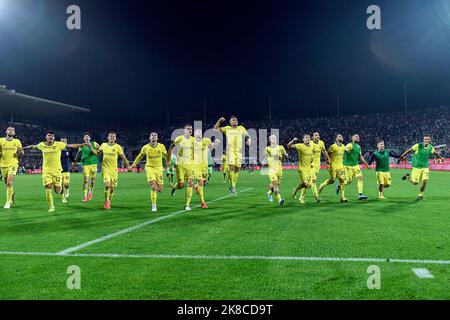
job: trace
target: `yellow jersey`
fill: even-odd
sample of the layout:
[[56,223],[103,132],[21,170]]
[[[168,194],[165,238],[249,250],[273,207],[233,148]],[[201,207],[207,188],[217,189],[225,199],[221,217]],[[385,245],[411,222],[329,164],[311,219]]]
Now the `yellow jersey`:
[[5,167],[16,166],[18,163],[18,156],[17,152],[21,149],[22,149],[22,145],[20,141],[17,139],[8,140],[5,138],[0,138],[0,167]]
[[177,137],[174,141],[174,145],[180,147],[180,149],[177,156],[177,165],[192,165],[194,160],[194,144],[195,138],[191,136],[191,137],[187,138],[183,135]]
[[268,161],[268,168],[271,170],[278,170],[283,167],[282,166],[282,161],[281,161],[283,157],[286,153],[286,151],[284,147],[280,145],[275,146],[277,147],[273,147],[269,146],[265,148],[265,154],[266,158]]
[[223,127],[219,130],[226,135],[227,145],[227,155],[234,154],[234,155],[238,154],[242,154],[243,140],[244,136],[248,135],[247,134],[247,130],[242,126],[240,125],[235,127],[227,126]]
[[100,146],[99,151],[101,151],[103,155],[102,166],[102,171],[117,171],[118,169],[118,157],[124,154],[122,147],[118,144],[116,143],[112,145],[108,143],[104,143]]
[[314,149],[311,143],[310,142],[309,146],[304,144],[305,143],[299,143],[294,146],[298,153],[299,162],[298,165],[298,170],[310,170],[312,166],[312,164],[314,153]]
[[321,140],[320,139],[317,143],[313,141],[310,142],[310,143],[313,147],[314,152],[313,159],[313,166],[317,168],[320,168],[321,160],[321,155],[324,150],[326,150],[326,148],[324,142]]
[[146,168],[159,169],[162,171],[163,167],[162,164],[162,160],[167,154],[166,148],[163,144],[157,143],[157,145],[153,146],[150,143],[144,146],[143,146],[139,154],[132,165],[135,166],[141,161],[144,156],[146,157]]
[[342,169],[344,166],[343,162],[344,154],[346,150],[346,148],[344,144],[342,144],[339,146],[335,143],[330,146],[330,147],[328,151],[330,158],[330,166],[332,170]]
[[43,156],[43,163],[42,168],[43,172],[51,172],[53,173],[62,171],[61,158],[61,152],[66,149],[66,144],[62,142],[56,141],[51,145],[47,145],[46,143],[42,142],[37,145],[37,149],[41,151]]
[[208,149],[212,142],[209,138],[201,138],[203,139],[199,141],[195,140],[194,143],[194,164],[197,166],[208,166]]

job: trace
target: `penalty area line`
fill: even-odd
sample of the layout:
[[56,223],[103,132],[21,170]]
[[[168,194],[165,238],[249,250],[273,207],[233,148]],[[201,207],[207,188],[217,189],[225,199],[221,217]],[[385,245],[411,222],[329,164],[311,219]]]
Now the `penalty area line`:
[[143,259],[173,259],[196,260],[226,260],[230,261],[235,260],[260,260],[283,261],[303,261],[326,262],[367,262],[413,264],[425,264],[446,265],[450,265],[450,260],[431,260],[409,259],[368,258],[353,258],[331,257],[311,257],[289,256],[241,256],[233,255],[229,256],[223,255],[184,255],[162,254],[125,254],[103,253],[67,253],[35,252],[24,252],[0,251],[0,256],[38,256],[61,257],[80,257],[103,258]]
[[[128,228],[123,229],[118,231],[96,239],[84,243],[77,246],[71,247],[57,253],[57,255],[66,255],[80,250],[95,244],[100,243],[119,236],[138,230],[147,226],[170,218],[180,214],[187,212],[184,210],[181,210],[174,212],[167,215],[156,218]],[[208,202],[210,203],[217,202],[233,196],[233,194],[229,194],[227,195]],[[241,193],[246,192],[254,188],[250,187],[238,192]],[[198,208],[201,206],[197,205],[192,208]]]

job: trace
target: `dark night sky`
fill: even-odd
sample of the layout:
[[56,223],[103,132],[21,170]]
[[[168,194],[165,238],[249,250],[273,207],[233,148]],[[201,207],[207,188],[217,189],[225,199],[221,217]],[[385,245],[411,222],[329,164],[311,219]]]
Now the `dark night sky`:
[[[268,95],[272,95],[273,117],[280,118],[336,114],[336,91],[341,91],[341,102],[345,114],[401,109],[403,105],[403,80],[408,79],[409,105],[414,108],[450,104],[450,2],[446,0],[411,0],[367,1],[363,0],[265,1],[154,1],[0,0],[0,82],[20,92],[91,108],[93,119],[118,122],[165,123],[164,97],[169,96],[172,115],[202,118],[203,95],[207,99],[208,119],[232,113],[247,119],[266,117]],[[66,8],[70,4],[79,4],[82,11],[82,31],[70,31],[65,28]],[[382,31],[369,31],[366,27],[366,7],[371,4],[379,4],[382,11]]]

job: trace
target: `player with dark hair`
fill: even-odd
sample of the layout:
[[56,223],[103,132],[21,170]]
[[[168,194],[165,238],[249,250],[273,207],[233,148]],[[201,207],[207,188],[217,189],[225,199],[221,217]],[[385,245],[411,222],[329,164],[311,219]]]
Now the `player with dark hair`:
[[413,153],[411,164],[412,162],[412,170],[411,175],[407,172],[402,178],[402,180],[406,180],[414,185],[418,185],[421,180],[422,184],[420,189],[417,200],[423,200],[423,197],[429,177],[429,162],[432,154],[433,155],[440,159],[441,164],[443,162],[443,158],[439,154],[431,143],[431,137],[429,134],[425,134],[423,138],[423,142],[416,144],[412,147],[404,152],[401,156],[402,159],[405,159],[407,154]]

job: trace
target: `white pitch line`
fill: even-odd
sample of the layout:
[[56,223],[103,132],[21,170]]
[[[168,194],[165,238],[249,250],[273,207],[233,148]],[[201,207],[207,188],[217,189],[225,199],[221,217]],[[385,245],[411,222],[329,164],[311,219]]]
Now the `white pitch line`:
[[104,258],[122,258],[145,259],[174,259],[197,260],[261,260],[284,261],[308,261],[331,262],[369,262],[415,264],[427,264],[450,265],[450,260],[431,260],[409,259],[370,258],[354,258],[332,257],[312,257],[290,256],[240,256],[234,255],[230,256],[220,255],[184,255],[162,254],[134,254],[94,253],[69,253],[65,254],[46,252],[22,252],[0,251],[0,256],[39,256],[62,257],[81,257]]
[[[79,245],[74,247],[71,247],[57,253],[59,255],[64,255],[69,254],[73,252],[78,251],[92,245],[126,234],[142,228],[149,225],[168,219],[172,217],[186,212],[185,210],[180,210],[170,214],[154,219],[145,222],[125,229],[120,230],[116,232],[93,240]],[[228,195],[224,196],[208,202],[210,203],[214,203],[233,196],[232,193]],[[238,192],[241,193],[246,192],[254,188],[250,187]],[[199,205],[192,207],[194,208],[198,208],[201,206]]]

